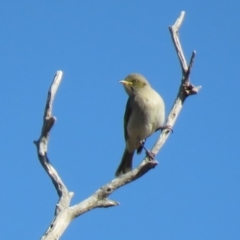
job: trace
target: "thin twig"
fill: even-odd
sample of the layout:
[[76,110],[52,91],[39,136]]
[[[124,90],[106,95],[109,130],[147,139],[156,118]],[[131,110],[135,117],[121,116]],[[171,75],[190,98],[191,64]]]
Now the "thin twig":
[[179,17],[176,21],[172,26],[169,26],[169,31],[170,29],[172,39],[178,56],[182,68],[183,76],[185,71],[186,72],[188,68],[187,62],[183,53],[182,47],[179,38],[179,30],[181,26],[184,19],[185,13],[186,12],[182,11]]
[[189,62],[188,68],[186,74],[186,79],[188,82],[189,78],[191,72],[192,66],[193,68],[194,59],[196,55],[196,51],[193,51],[190,59],[190,64]]

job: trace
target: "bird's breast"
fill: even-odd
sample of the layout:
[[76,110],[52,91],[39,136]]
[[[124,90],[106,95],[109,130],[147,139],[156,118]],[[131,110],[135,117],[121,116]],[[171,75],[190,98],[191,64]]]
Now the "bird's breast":
[[129,119],[127,127],[128,135],[133,138],[140,140],[146,139],[148,137],[153,133],[155,132],[157,128],[163,126],[165,117],[165,109],[163,101],[161,97],[154,91],[151,95],[145,96],[135,96],[134,100],[133,101],[133,106],[131,115]]

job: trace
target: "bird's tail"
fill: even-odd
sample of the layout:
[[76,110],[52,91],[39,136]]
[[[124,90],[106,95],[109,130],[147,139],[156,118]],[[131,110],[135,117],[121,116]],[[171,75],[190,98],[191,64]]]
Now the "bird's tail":
[[115,174],[116,178],[117,177],[128,172],[132,170],[132,163],[134,152],[130,152],[126,149],[125,148],[124,154],[123,154],[121,162]]

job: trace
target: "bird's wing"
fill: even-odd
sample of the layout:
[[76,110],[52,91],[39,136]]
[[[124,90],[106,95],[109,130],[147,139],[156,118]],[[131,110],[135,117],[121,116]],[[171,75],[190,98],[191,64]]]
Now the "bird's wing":
[[124,116],[124,137],[126,142],[128,138],[127,128],[127,126],[132,110],[131,101],[131,97],[129,97],[127,102]]

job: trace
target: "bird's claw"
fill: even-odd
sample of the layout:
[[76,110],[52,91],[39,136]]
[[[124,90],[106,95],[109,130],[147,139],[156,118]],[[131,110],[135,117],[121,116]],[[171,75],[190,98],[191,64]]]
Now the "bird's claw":
[[166,129],[172,132],[173,134],[173,131],[172,126],[168,125],[164,125],[164,126],[157,128],[157,130],[155,131],[161,130],[162,131]]
[[154,160],[156,155],[152,152],[147,150],[146,151],[147,158],[148,156],[150,160]]
[[152,152],[146,149],[145,145],[144,147],[145,140],[141,140],[140,143],[143,149],[145,150],[147,157],[149,157],[149,159],[154,160],[156,155]]

